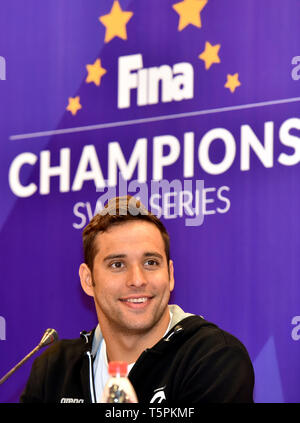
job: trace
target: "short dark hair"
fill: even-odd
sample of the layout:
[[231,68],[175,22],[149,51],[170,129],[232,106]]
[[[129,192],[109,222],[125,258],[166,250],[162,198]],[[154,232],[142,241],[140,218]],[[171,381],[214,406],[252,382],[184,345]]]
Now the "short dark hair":
[[164,244],[167,263],[169,265],[170,257],[170,240],[168,232],[162,222],[153,214],[146,209],[140,201],[134,197],[127,195],[128,196],[112,198],[104,207],[102,211],[94,216],[89,223],[83,230],[83,239],[84,261],[92,272],[94,260],[97,253],[95,243],[95,239],[98,233],[107,231],[112,226],[132,221],[141,220],[149,222],[155,225],[160,231]]

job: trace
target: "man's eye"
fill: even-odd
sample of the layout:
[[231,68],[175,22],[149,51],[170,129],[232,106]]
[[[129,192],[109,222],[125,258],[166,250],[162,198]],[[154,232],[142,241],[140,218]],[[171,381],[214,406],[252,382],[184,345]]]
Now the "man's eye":
[[155,266],[159,265],[159,262],[158,261],[153,259],[148,259],[150,260],[147,260],[145,264],[149,266]]
[[110,266],[114,269],[120,269],[125,265],[121,262],[114,262],[113,264],[112,262]]

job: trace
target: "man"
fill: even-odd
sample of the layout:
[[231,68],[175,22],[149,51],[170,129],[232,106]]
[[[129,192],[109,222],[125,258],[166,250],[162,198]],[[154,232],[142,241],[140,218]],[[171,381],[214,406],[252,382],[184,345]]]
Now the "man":
[[145,209],[139,201],[129,196],[111,200],[101,212],[92,219],[83,232],[84,262],[80,265],[79,274],[83,290],[94,299],[99,325],[90,333],[83,332],[80,339],[58,341],[35,360],[27,385],[20,402],[99,402],[108,374],[108,361],[126,361],[129,365],[129,377],[135,389],[140,403],[164,402],[185,402],[191,404],[229,402],[253,402],[254,375],[252,365],[245,347],[236,338],[199,316],[186,313],[176,305],[168,305],[170,294],[174,287],[174,267],[170,257],[169,236],[161,221]]

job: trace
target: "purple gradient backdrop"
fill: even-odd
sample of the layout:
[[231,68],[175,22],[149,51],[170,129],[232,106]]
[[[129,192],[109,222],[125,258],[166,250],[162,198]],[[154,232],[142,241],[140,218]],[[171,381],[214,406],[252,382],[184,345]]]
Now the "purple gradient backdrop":
[[[177,30],[179,17],[172,8],[176,0],[120,1],[122,9],[132,11],[134,15],[127,25],[128,40],[116,39],[104,44],[105,29],[97,18],[110,12],[113,1],[90,0],[38,2],[33,0],[1,2],[0,25],[0,55],[6,59],[6,81],[0,81],[0,184],[1,188],[0,229],[1,274],[0,297],[0,314],[6,321],[5,339],[0,340],[0,377],[37,344],[44,330],[49,327],[56,328],[61,338],[78,337],[81,330],[93,328],[97,323],[92,303],[81,290],[78,275],[78,267],[82,260],[81,231],[73,227],[79,220],[72,209],[77,202],[90,203],[93,210],[99,195],[92,181],[86,181],[79,192],[59,193],[58,178],[52,178],[50,194],[19,198],[12,193],[8,181],[9,168],[15,157],[24,152],[39,153],[50,149],[52,166],[59,164],[59,149],[66,147],[71,149],[71,183],[74,177],[83,146],[95,145],[105,179],[107,174],[107,147],[109,142],[119,141],[127,161],[138,138],[148,139],[148,183],[152,176],[152,137],[169,134],[177,137],[183,147],[183,133],[195,132],[195,152],[203,135],[213,128],[226,128],[235,138],[237,151],[233,165],[221,175],[209,175],[199,165],[196,154],[194,180],[203,178],[205,187],[229,186],[230,209],[226,212],[206,215],[202,226],[187,227],[183,218],[163,219],[171,235],[171,252],[175,265],[175,290],[170,299],[189,312],[200,314],[239,337],[246,346],[254,363],[256,375],[255,402],[300,402],[300,381],[299,342],[292,338],[292,318],[300,314],[300,290],[299,241],[300,227],[299,164],[284,167],[277,160],[280,153],[293,154],[292,150],[280,143],[278,132],[282,123],[291,118],[299,118],[299,101],[125,126],[11,141],[12,135],[153,117],[300,97],[300,81],[291,79],[292,57],[300,55],[299,28],[300,2],[269,1],[209,0],[201,13],[202,27],[189,26],[181,31]],[[133,95],[131,108],[117,109],[118,57],[137,53],[143,54],[144,68],[182,62],[191,63],[194,69],[194,99],[137,107]],[[264,122],[274,121],[274,165],[267,169],[253,153],[250,171],[240,171],[240,133],[242,125],[249,125],[261,141],[264,134]],[[30,371],[32,360],[0,387],[0,402],[17,402]],[[221,45],[219,63],[206,70],[198,56],[203,50],[206,41]],[[86,83],[86,65],[94,62],[98,57],[106,71],[99,87]],[[164,169],[164,178],[183,180],[182,154],[175,164]],[[39,184],[39,165],[22,169],[22,182]],[[227,73],[237,73],[242,85],[233,93],[224,87]],[[83,107],[74,117],[66,109],[68,97],[78,96]],[[211,159],[221,161],[224,154],[223,144],[215,142]],[[211,191],[209,211],[224,206]]]

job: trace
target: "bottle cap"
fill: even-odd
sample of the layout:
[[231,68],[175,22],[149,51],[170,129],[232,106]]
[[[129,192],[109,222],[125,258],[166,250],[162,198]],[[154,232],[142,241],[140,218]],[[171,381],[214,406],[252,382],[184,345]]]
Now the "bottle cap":
[[109,362],[108,370],[109,374],[119,374],[122,376],[126,376],[127,374],[128,366],[127,362],[117,361],[111,361],[113,362]]

